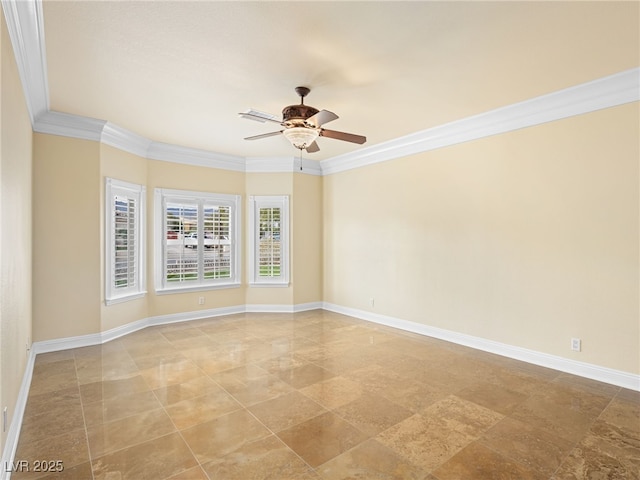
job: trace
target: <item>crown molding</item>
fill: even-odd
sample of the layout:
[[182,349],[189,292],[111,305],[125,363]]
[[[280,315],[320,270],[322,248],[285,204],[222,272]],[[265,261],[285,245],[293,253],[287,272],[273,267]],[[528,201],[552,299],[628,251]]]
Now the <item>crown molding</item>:
[[562,119],[640,100],[640,68],[632,69],[521,102],[408,135],[347,154],[321,161],[322,170],[325,175],[337,173],[423,152]]
[[304,159],[296,158],[294,160],[294,171],[297,173],[312,175],[317,176],[323,176],[324,174],[321,163],[320,161]]
[[36,117],[33,127],[35,132],[75,138],[100,142],[106,121],[70,114],[52,111],[46,111]]
[[322,169],[319,161],[302,159],[302,168],[300,168],[301,160],[293,156],[287,157],[245,157],[246,173],[299,173],[317,176],[322,176]]
[[214,168],[245,172],[245,161],[244,157],[235,156],[222,154],[204,150],[157,142],[152,142],[148,149],[146,157],[150,159]]
[[28,1],[2,0],[1,2],[19,73],[25,94],[26,103],[32,126],[37,118],[49,110],[49,97],[47,73],[42,3],[38,1]]
[[148,139],[128,130],[118,126],[110,122],[106,122],[103,127],[100,139],[101,142],[105,144],[141,157],[146,157],[150,146],[153,142]]
[[245,157],[246,173],[292,173],[295,167],[294,162],[294,156],[286,157]]

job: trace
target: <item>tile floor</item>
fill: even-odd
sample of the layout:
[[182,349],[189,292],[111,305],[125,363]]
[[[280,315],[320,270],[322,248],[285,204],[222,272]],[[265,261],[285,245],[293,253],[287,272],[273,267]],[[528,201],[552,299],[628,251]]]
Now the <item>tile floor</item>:
[[295,314],[246,314],[148,328],[106,344],[37,356],[15,463],[23,460],[33,469],[37,460],[63,461],[64,470],[58,474],[17,471],[11,479],[179,480],[392,479],[432,480],[515,479],[640,479],[640,393],[628,390],[319,310]]

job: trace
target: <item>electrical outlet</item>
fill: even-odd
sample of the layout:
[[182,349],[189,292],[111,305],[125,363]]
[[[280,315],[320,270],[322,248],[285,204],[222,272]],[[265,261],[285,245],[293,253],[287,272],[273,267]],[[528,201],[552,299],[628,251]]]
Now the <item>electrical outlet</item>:
[[372,297],[369,299],[369,303],[370,307],[374,307],[375,305],[375,301],[374,297]]
[[198,304],[200,305],[204,305],[205,303],[205,298],[204,296],[200,296],[199,298],[198,296]]
[[581,339],[577,338],[572,338],[571,341],[571,350],[579,352],[581,351]]

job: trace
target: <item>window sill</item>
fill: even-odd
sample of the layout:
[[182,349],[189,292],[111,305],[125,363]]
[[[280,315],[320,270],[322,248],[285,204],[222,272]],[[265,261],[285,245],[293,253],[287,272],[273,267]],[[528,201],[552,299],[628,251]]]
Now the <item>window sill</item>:
[[115,304],[122,303],[135,299],[142,298],[146,295],[147,291],[141,291],[143,292],[138,292],[130,294],[120,296],[112,297],[108,299],[105,299],[105,305],[108,306]]
[[290,282],[250,282],[249,285],[250,287],[263,288],[286,288],[290,286]]
[[216,284],[191,286],[175,287],[168,287],[161,289],[156,289],[155,291],[156,295],[160,295],[181,293],[185,293],[201,291],[216,290],[236,288],[240,288],[240,283],[225,283],[223,284]]

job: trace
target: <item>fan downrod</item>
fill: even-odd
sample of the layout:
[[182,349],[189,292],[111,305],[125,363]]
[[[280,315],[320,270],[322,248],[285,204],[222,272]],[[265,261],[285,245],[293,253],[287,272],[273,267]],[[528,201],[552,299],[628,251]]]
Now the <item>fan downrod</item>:
[[302,86],[299,86],[295,88],[296,93],[301,97],[301,104],[304,104],[304,97],[305,97],[310,93],[310,89],[306,87]]

